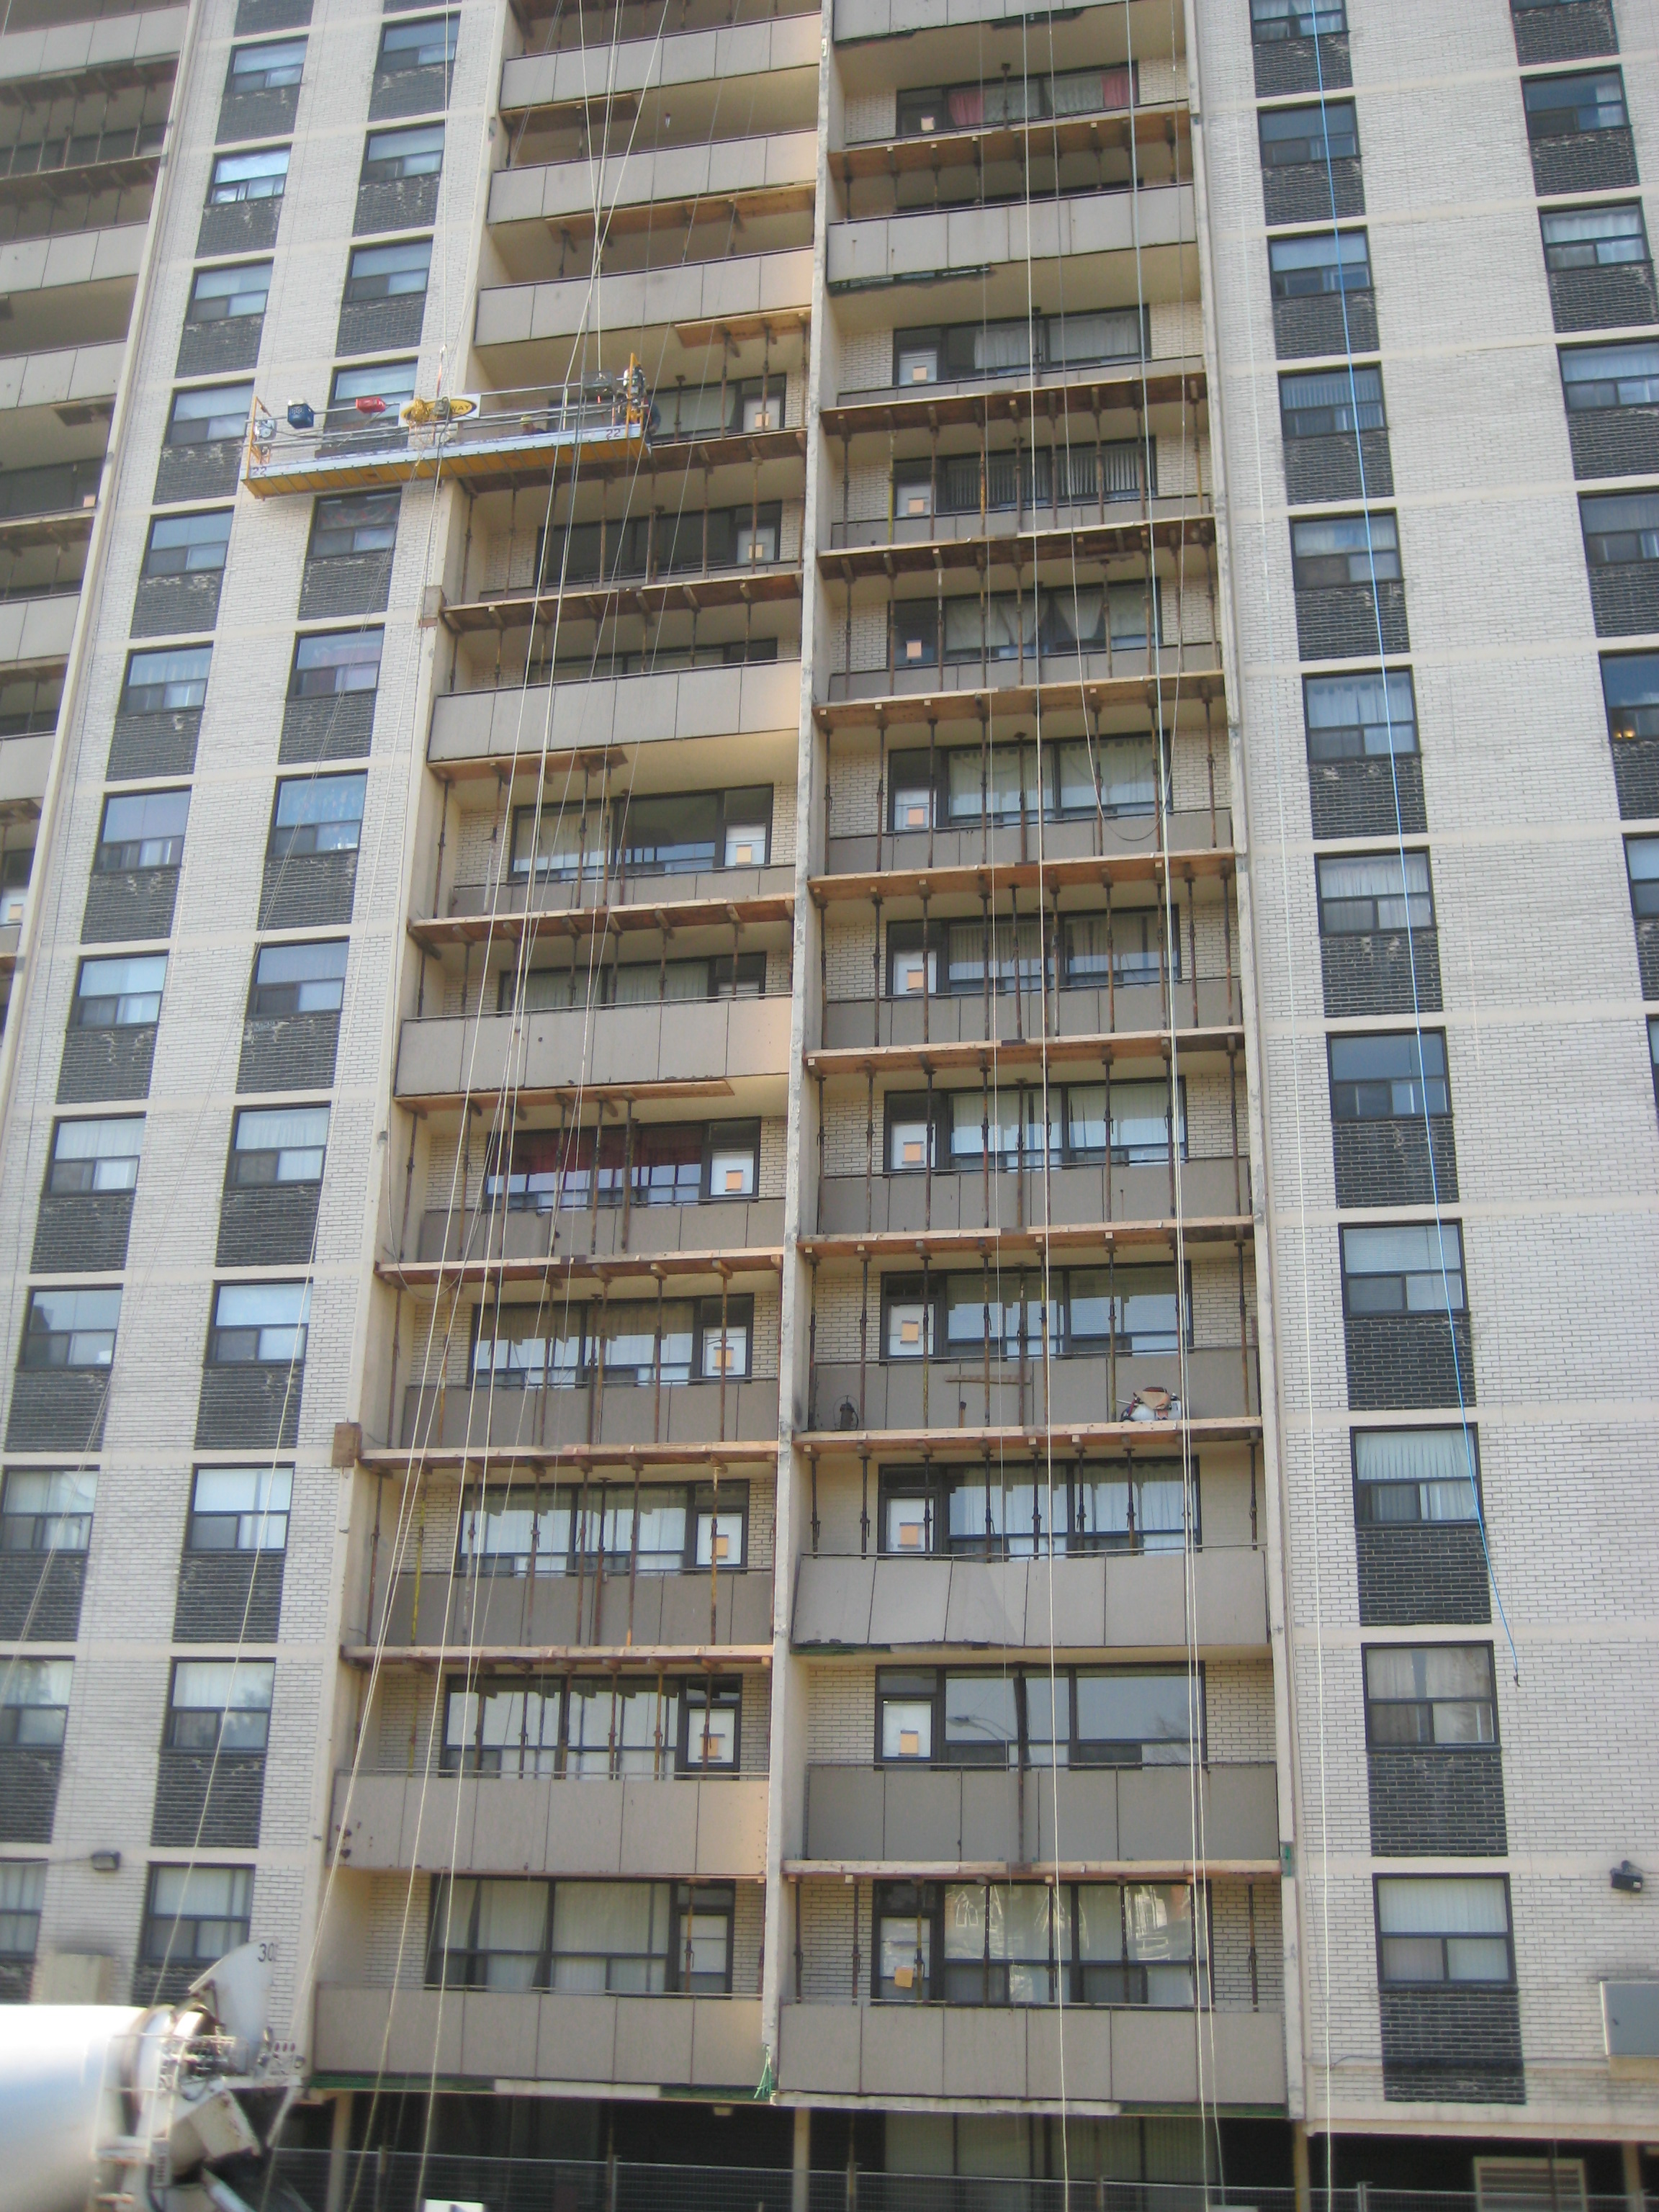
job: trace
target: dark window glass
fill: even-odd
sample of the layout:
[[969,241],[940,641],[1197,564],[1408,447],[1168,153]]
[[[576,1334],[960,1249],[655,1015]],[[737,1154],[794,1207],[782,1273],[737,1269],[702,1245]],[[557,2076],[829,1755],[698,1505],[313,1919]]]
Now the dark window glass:
[[1396,521],[1391,513],[1292,520],[1291,542],[1295,588],[1299,592],[1400,580],[1401,574]]
[[0,1553],[84,1553],[88,1549],[97,1486],[96,1470],[14,1470],[6,1474],[0,1497]]
[[240,439],[246,431],[253,388],[249,382],[182,390],[175,393],[166,434],[167,446],[176,447],[222,440]]
[[1375,1879],[1381,1981],[1385,1986],[1457,1983],[1508,1984],[1514,1980],[1508,1880],[1504,1876],[1425,1875],[1422,1876],[1379,1876]]
[[356,851],[359,847],[368,775],[362,774],[293,778],[278,781],[268,857],[277,861],[338,851]]
[[240,94],[298,86],[301,81],[307,42],[301,37],[234,49],[232,55],[227,88],[230,94]]
[[285,1551],[292,1492],[292,1469],[264,1468],[203,1468],[196,1470],[185,1547],[191,1552],[281,1552]]
[[215,161],[208,199],[209,205],[231,204],[284,196],[290,149],[283,147],[217,156]]
[[1626,838],[1626,848],[1632,911],[1639,920],[1659,915],[1659,836]]
[[266,1018],[301,1013],[337,1012],[342,1006],[349,945],[346,939],[301,944],[288,943],[263,946],[257,954],[249,1016]]
[[1334,1121],[1358,1121],[1447,1114],[1450,1110],[1443,1036],[1437,1032],[1333,1036],[1329,1043],[1332,1112]]
[[[335,369],[331,389],[330,412],[356,410],[359,400],[381,399],[385,404],[385,411],[395,418],[402,404],[414,397],[416,362],[413,359]],[[375,410],[365,410],[366,419],[372,419]]]
[[1435,924],[1427,854],[1419,850],[1321,858],[1317,862],[1321,933],[1327,936],[1384,930],[1431,927]]
[[1314,677],[1304,679],[1304,708],[1310,760],[1321,762],[1414,754],[1418,749],[1413,678],[1408,670]]
[[112,872],[179,866],[191,796],[188,788],[113,795],[106,800],[99,843],[93,861],[94,872]]
[[1478,1520],[1477,1491],[1478,1458],[1474,1432],[1460,1428],[1355,1431],[1353,1440],[1357,1517],[1361,1523],[1373,1526],[1464,1524]]
[[225,565],[233,513],[228,508],[156,518],[151,524],[142,573],[147,578],[222,572]]
[[186,320],[198,325],[221,319],[263,315],[266,308],[271,278],[272,264],[269,259],[240,264],[202,269],[195,276],[186,311]]
[[294,698],[319,697],[376,690],[384,634],[379,628],[343,632],[303,635],[297,640],[289,696]]
[[1393,1645],[1367,1648],[1364,1652],[1367,1736],[1373,1747],[1492,1745],[1497,1740],[1492,1654],[1490,1645],[1455,1644],[1434,1646]]
[[1333,36],[1346,33],[1347,24],[1343,0],[1328,0],[1328,4],[1318,4],[1318,0],[1250,0],[1252,37],[1256,43],[1273,43],[1282,40]]
[[1559,356],[1565,403],[1570,411],[1659,404],[1659,342],[1639,342],[1623,344],[1564,349]]
[[431,238],[359,248],[352,252],[343,296],[345,302],[355,304],[425,294],[432,255]]
[[128,713],[177,712],[202,707],[204,701],[212,655],[212,647],[204,646],[168,651],[133,653],[130,657],[120,704],[121,711]]
[[392,550],[395,544],[400,507],[400,494],[396,489],[319,498],[315,506],[307,558],[313,561]]
[[448,15],[390,24],[383,30],[377,67],[383,72],[399,72],[453,64],[458,47],[460,24],[458,15]]
[[46,1867],[45,1861],[0,1860],[0,1959],[20,1965],[32,1965],[37,1951],[40,1920],[43,1906]]
[[107,1369],[112,1364],[123,1292],[118,1288],[40,1289],[31,1291],[23,1337],[21,1366],[33,1370]]
[[1659,653],[1606,655],[1600,664],[1610,736],[1613,740],[1659,737]]
[[368,133],[361,179],[366,184],[394,182],[410,178],[438,174],[441,168],[445,126],[440,123],[402,130]]
[[212,1753],[263,1753],[266,1747],[274,1677],[274,1662],[256,1661],[179,1660],[174,1662],[165,1738],[168,1748]]
[[1363,366],[1347,369],[1282,375],[1280,379],[1281,422],[1287,440],[1386,428],[1380,368]]
[[239,1109],[234,1126],[226,1182],[232,1187],[262,1187],[319,1182],[323,1173],[331,1109],[325,1104],[276,1108]]
[[1334,234],[1328,231],[1269,240],[1268,247],[1271,292],[1275,299],[1285,299],[1371,289],[1367,233],[1358,228]]
[[1642,207],[1638,202],[1622,204],[1540,212],[1540,225],[1547,268],[1553,272],[1647,262],[1650,257]]
[[1341,1230],[1340,1236],[1345,1310],[1351,1316],[1461,1313],[1465,1306],[1461,1232],[1457,1223],[1416,1223]]
[[304,1282],[268,1283],[221,1284],[216,1290],[209,1351],[210,1364],[218,1365],[249,1363],[296,1364],[305,1359],[308,1326],[310,1285]]
[[1522,80],[1522,88],[1528,135],[1533,140],[1624,127],[1627,121],[1621,73],[1617,69],[1570,76]]
[[158,1020],[167,969],[166,954],[83,959],[77,976],[76,994],[70,1018],[70,1027],[112,1028],[148,1025]]
[[1580,498],[1581,515],[1588,562],[1593,567],[1659,561],[1659,491]]
[[1356,158],[1359,154],[1355,105],[1351,99],[1259,112],[1261,155],[1264,167],[1311,163],[1324,164],[1328,159]]
[[147,1963],[206,1967],[248,1941],[254,1870],[249,1867],[157,1866],[151,1868],[141,1952]]
[[0,1674],[0,1745],[46,1747],[60,1747],[64,1741],[73,1672],[72,1659],[49,1660],[11,1657]]

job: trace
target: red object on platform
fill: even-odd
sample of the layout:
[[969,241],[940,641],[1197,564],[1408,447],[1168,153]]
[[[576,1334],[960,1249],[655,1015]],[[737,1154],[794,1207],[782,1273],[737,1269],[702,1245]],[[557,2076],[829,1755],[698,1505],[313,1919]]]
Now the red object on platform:
[[354,404],[357,412],[367,415],[374,415],[386,411],[386,404],[384,398],[377,396],[358,398]]

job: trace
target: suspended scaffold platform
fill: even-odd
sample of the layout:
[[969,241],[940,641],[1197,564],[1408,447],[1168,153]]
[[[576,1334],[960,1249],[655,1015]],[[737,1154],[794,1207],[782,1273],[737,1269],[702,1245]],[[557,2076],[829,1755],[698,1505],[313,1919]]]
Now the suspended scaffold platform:
[[548,477],[566,457],[611,466],[639,459],[650,441],[653,413],[640,364],[631,356],[626,371],[564,386],[404,401],[370,398],[325,412],[320,421],[308,404],[294,403],[281,418],[256,395],[246,437],[243,482],[256,497],[391,486],[445,475],[486,489]]

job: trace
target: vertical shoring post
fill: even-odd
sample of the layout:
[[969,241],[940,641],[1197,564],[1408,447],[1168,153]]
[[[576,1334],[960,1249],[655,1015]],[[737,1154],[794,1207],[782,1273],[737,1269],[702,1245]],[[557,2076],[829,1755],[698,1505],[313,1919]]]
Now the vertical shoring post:
[[867,1247],[861,1251],[861,1301],[860,1318],[860,1384],[859,1419],[860,1432],[867,1427],[866,1411],[867,1350],[869,1283],[869,1259]]
[[866,1108],[865,1181],[866,1213],[865,1227],[867,1233],[872,1231],[872,1202],[874,1117],[873,1112],[874,1073],[872,1066],[866,1073]]
[[880,1043],[880,1016],[882,974],[881,961],[881,911],[882,902],[880,892],[872,894],[873,922],[872,959],[873,994],[872,1045],[878,1048]]

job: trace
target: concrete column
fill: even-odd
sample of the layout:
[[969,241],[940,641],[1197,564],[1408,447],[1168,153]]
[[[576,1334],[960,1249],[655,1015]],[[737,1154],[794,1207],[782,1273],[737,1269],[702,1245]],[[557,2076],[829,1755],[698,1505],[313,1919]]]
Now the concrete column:
[[792,2153],[792,2212],[807,2212],[809,2192],[811,2110],[804,2106],[794,2108]]
[[1293,2123],[1292,2153],[1296,2212],[1310,2212],[1311,2202],[1310,2166],[1309,2141],[1305,2123]]
[[1642,2171],[1642,2148],[1638,2142],[1626,2142],[1622,2145],[1624,2183],[1627,2212],[1646,2212],[1646,2199]]
[[342,2212],[345,2203],[354,2093],[343,2090],[334,2096],[331,2116],[330,2155],[324,2212]]

